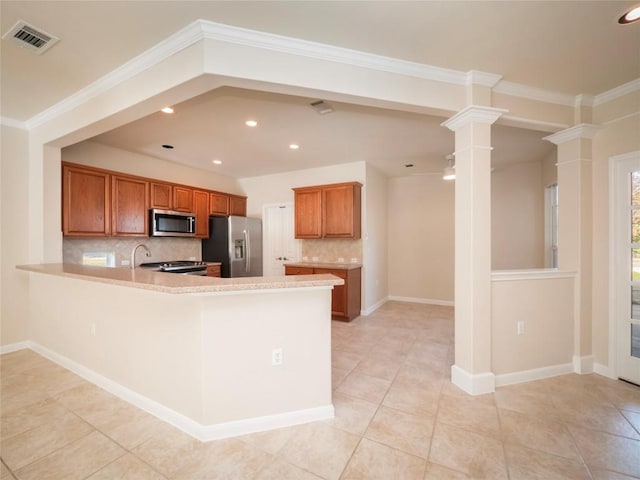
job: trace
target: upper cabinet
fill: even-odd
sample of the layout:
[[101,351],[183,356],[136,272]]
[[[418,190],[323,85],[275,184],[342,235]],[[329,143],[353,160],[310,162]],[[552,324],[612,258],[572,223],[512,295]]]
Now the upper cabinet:
[[294,188],[295,208],[295,237],[299,239],[342,238],[359,239],[361,235],[361,184],[357,182],[345,183],[298,188]]
[[247,201],[246,197],[234,195],[229,195],[229,215],[242,216],[246,216]]
[[150,207],[153,208],[165,210],[173,210],[173,189],[171,184],[155,182],[150,182]]
[[111,211],[112,215],[111,228],[111,235],[122,236],[147,236],[149,232],[148,210],[149,200],[149,182],[143,179],[118,175],[111,175],[111,182],[112,191],[111,200]]
[[64,236],[92,237],[107,236],[149,236],[149,208],[170,210],[196,214],[196,238],[209,238],[209,215],[229,215],[246,216],[247,199],[243,196],[211,191],[90,167],[62,162],[62,227]]
[[208,191],[193,190],[193,203],[196,220],[195,231],[197,238],[209,238],[209,201],[210,195]]
[[83,236],[109,236],[111,231],[110,204],[110,174],[87,168],[62,164],[62,227],[64,235]]
[[193,195],[193,189],[188,187],[173,185],[173,210],[181,212],[192,213],[194,212]]

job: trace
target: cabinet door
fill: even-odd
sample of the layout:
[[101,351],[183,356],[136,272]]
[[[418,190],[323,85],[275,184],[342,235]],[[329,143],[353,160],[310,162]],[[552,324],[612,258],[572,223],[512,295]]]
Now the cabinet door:
[[193,189],[187,187],[177,186],[173,186],[173,209],[176,211],[191,213],[195,212],[194,211],[193,204]]
[[149,194],[149,183],[145,180],[115,175],[111,177],[112,195],[112,202],[111,206],[112,216],[112,230],[111,234],[117,236],[148,236],[148,216]]
[[294,189],[295,207],[295,238],[302,239],[322,238],[322,190],[319,188],[304,189]]
[[246,197],[230,195],[229,198],[229,214],[239,216],[246,216]]
[[209,238],[209,193],[205,191],[194,190],[193,193],[194,211],[196,218],[196,222],[195,229],[197,238]]
[[173,206],[173,193],[171,184],[151,182],[150,187],[150,202],[151,208],[154,208],[166,210],[172,210]]
[[225,216],[229,215],[229,196],[225,194],[214,192],[210,192],[209,203],[209,215]]
[[221,266],[219,265],[208,265],[206,269],[206,275],[212,277],[221,277]]
[[303,267],[289,266],[285,266],[285,275],[306,275],[315,273],[313,268]]
[[360,198],[360,185],[345,185],[325,186],[323,190],[323,236],[326,238],[360,238],[361,211]]
[[334,269],[320,269],[316,268],[313,273],[320,274],[331,274],[343,279],[345,281],[344,285],[334,285],[332,292],[332,297],[331,306],[332,316],[344,317],[348,317],[348,290],[349,286],[347,280],[347,271],[340,269],[332,270]]
[[62,220],[63,236],[108,236],[110,232],[109,173],[63,165],[62,204]]

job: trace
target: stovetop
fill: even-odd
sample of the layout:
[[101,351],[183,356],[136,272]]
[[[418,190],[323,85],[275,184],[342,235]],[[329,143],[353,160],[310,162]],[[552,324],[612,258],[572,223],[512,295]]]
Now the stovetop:
[[157,268],[161,271],[167,271],[165,272],[176,271],[184,271],[193,270],[194,268],[201,269],[206,269],[206,262],[201,261],[181,260],[176,260],[174,261],[153,262],[147,263],[143,263],[138,266],[145,268]]

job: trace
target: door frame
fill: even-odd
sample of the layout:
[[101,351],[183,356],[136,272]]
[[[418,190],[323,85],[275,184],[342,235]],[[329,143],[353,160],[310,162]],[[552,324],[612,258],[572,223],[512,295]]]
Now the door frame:
[[628,162],[635,160],[640,160],[640,150],[609,157],[609,240],[610,244],[609,253],[609,325],[608,332],[609,336],[608,347],[608,368],[605,375],[614,379],[618,379],[618,359],[619,303],[618,292],[620,292],[619,283],[620,259],[622,252],[620,251],[618,239],[616,234],[618,225],[617,218],[621,205],[619,205],[617,192],[620,187],[619,181],[619,170]]

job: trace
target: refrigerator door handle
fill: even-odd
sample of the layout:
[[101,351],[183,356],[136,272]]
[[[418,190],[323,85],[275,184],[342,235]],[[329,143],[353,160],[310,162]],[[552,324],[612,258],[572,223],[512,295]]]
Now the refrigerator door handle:
[[250,272],[250,267],[251,249],[249,237],[247,230],[243,230],[243,234],[246,247],[245,258],[245,272],[248,273]]

